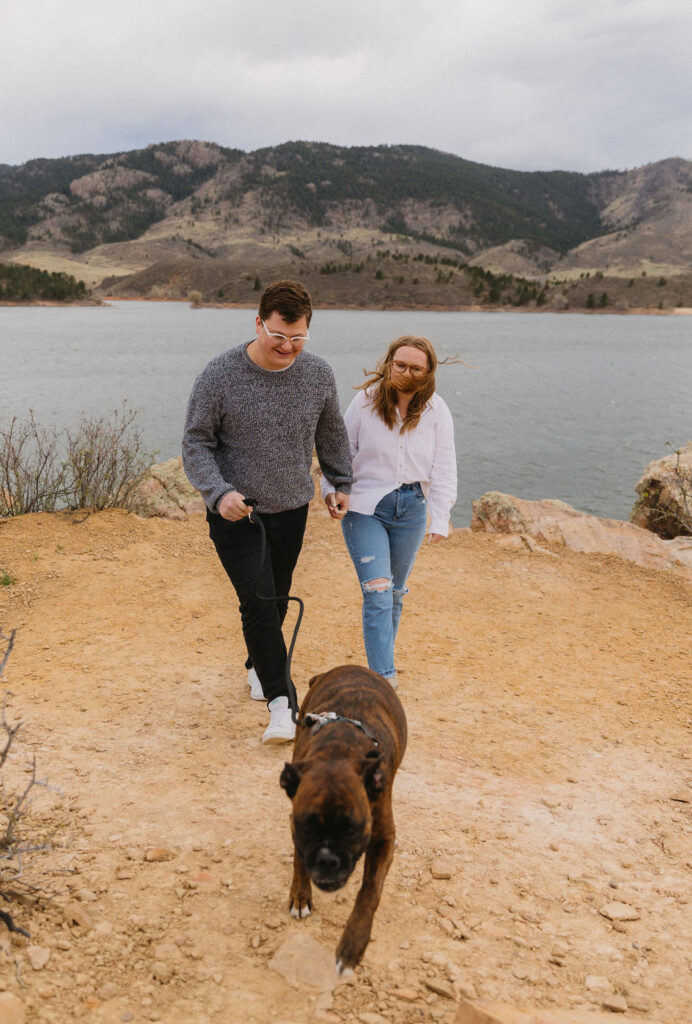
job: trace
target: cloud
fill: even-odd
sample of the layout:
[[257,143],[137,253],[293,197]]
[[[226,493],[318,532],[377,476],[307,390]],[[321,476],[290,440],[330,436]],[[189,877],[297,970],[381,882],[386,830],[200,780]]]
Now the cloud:
[[537,0],[417,0],[290,2],[283,0],[148,0],[10,0],[4,20],[4,50],[0,78],[0,162],[17,163],[35,157],[122,150],[175,138],[201,138],[248,150],[292,139],[310,139],[352,145],[405,142],[433,146],[480,162],[521,169],[596,169],[631,166],[674,155],[690,157],[692,72],[686,50],[692,27],[692,6],[685,0]]

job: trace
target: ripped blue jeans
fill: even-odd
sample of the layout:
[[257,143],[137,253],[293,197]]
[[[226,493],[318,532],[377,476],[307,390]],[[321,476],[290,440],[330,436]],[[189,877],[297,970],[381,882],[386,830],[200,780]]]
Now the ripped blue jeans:
[[[343,521],[342,526],[345,542],[358,576],[363,596],[362,617],[364,642],[369,668],[387,678],[395,677],[394,648],[402,610],[407,580],[426,531],[427,517],[427,503],[419,483],[404,485],[382,497],[371,516],[349,511]],[[388,583],[373,586],[371,581],[383,579]]]

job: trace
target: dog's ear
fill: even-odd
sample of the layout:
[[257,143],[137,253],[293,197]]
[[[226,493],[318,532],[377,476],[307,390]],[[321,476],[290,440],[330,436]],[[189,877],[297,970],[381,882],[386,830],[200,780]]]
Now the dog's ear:
[[290,763],[286,762],[282,771],[280,778],[280,784],[291,800],[294,797],[303,774],[305,765],[305,762],[298,762]]
[[321,678],[322,673],[314,675],[309,681],[308,684],[308,688],[312,688],[313,684]]
[[371,751],[361,763],[361,773],[366,791],[370,799],[375,799],[383,792],[386,787],[386,775],[381,765],[381,754],[376,751]]

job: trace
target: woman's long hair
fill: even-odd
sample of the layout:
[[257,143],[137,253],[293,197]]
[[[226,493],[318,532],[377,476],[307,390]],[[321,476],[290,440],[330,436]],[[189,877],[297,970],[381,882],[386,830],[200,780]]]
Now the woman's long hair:
[[396,422],[397,392],[391,382],[391,370],[396,351],[403,346],[413,347],[421,351],[427,356],[428,368],[426,375],[416,379],[418,387],[411,398],[401,432],[414,429],[435,390],[435,371],[439,361],[431,343],[427,338],[407,335],[395,339],[390,345],[386,354],[373,371],[364,371],[367,375],[365,381],[355,390],[365,390],[370,404],[389,429],[393,429]]

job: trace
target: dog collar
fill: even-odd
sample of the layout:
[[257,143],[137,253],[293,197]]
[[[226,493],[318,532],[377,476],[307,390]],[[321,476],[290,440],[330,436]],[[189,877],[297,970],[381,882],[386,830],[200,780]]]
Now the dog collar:
[[358,728],[371,740],[375,747],[379,747],[379,742],[371,731],[360,721],[338,715],[334,712],[325,712],[320,714],[309,713],[304,716],[305,723],[312,726],[310,730],[312,735],[316,734],[322,727],[332,722],[341,721],[352,724]]

